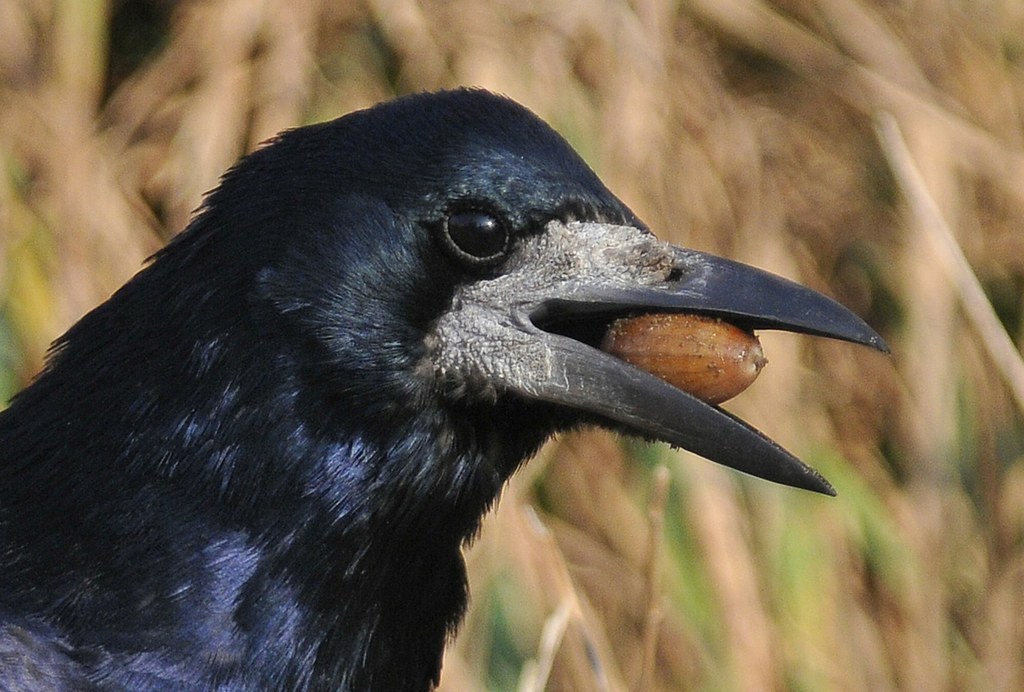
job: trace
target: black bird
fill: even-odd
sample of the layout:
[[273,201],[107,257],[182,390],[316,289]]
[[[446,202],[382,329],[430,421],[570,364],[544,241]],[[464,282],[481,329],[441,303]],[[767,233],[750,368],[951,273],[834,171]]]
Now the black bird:
[[189,226],[128,283],[56,341],[44,372],[0,414],[0,689],[257,689],[424,690],[439,681],[441,654],[466,605],[463,547],[511,474],[554,432],[591,423],[678,445],[733,468],[784,484],[831,493],[827,481],[744,422],[596,349],[596,342],[613,317],[650,311],[711,313],[747,328],[782,328],[885,348],[880,338],[857,317],[816,292],[743,265],[659,242],[553,130],[515,102],[476,89],[410,96],[325,123],[285,132],[228,171]]

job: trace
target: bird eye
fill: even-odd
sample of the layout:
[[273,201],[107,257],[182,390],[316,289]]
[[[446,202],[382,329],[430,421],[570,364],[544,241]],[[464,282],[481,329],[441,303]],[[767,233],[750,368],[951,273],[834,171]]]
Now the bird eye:
[[444,226],[444,238],[449,248],[460,259],[474,265],[490,264],[503,257],[508,248],[509,235],[505,222],[491,214],[475,210],[453,212],[446,220]]

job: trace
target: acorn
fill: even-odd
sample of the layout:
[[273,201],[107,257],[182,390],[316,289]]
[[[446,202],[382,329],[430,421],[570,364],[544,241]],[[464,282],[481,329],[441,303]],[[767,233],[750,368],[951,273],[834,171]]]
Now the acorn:
[[650,373],[710,404],[718,404],[738,394],[751,385],[767,362],[759,341],[753,333],[714,317],[680,313],[655,313],[618,319],[611,324],[601,343],[602,350],[626,362]]

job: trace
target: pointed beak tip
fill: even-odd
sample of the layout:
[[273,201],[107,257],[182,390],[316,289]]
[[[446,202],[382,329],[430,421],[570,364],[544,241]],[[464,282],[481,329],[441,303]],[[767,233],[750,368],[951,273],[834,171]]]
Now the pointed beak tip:
[[881,336],[875,333],[869,345],[878,351],[884,354],[890,354],[891,350],[888,344]]
[[822,478],[823,483],[822,487],[813,489],[818,493],[832,497],[836,497],[837,493],[836,489],[826,480]]
[[837,333],[824,332],[819,335],[829,338],[838,338],[839,340],[846,341],[859,345],[865,346],[883,354],[890,354],[891,350],[886,340],[865,322],[857,318],[861,323],[861,327],[856,334],[849,333],[845,335],[841,335]]
[[[757,474],[756,477],[764,478],[786,486],[796,488],[831,497],[837,497],[837,492],[833,485],[822,475],[812,467],[798,461],[797,464],[786,466],[774,466],[773,471],[785,470],[789,473],[779,474],[770,473],[765,475]],[[798,472],[793,475],[793,471]]]

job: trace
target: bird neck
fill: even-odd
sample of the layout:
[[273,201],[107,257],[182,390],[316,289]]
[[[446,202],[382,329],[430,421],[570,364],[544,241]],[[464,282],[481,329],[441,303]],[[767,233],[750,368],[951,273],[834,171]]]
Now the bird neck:
[[[122,406],[99,437],[87,388],[77,391],[55,421],[55,407],[44,407],[47,389],[70,380],[49,373],[15,403],[16,413],[53,432],[40,447],[20,443],[30,438],[2,432],[8,417],[0,414],[0,438],[11,444],[12,462],[2,467],[0,501],[7,524],[0,539],[34,547],[22,572],[0,575],[6,598],[24,602],[26,610],[48,614],[49,604],[38,600],[42,593],[68,593],[67,605],[54,615],[54,626],[89,635],[75,646],[102,647],[111,670],[139,655],[166,662],[166,668],[207,660],[210,633],[219,633],[218,656],[195,680],[238,679],[253,687],[424,690],[437,681],[445,643],[461,617],[467,599],[462,547],[526,450],[474,433],[469,419],[434,405],[423,410],[395,405],[390,430],[353,432],[317,403],[295,399],[283,370],[272,377],[250,377],[252,392],[206,376],[224,395],[208,403],[216,412],[186,399],[164,406],[145,405],[154,396],[187,396],[189,387],[177,387],[173,393],[133,390],[131,376],[118,379],[125,391],[108,405]],[[111,551],[109,536],[131,534],[131,552]],[[187,411],[185,418],[158,419],[165,410]],[[217,431],[203,428],[215,420],[230,421]],[[59,449],[78,449],[79,456],[61,457]],[[69,554],[61,545],[79,546]]]
[[307,649],[304,657],[315,658],[314,677],[323,681],[344,680],[349,689],[424,689],[438,681],[443,648],[462,616],[466,602],[466,577],[460,547],[476,531],[480,518],[499,491],[506,476],[490,466],[490,456],[481,451],[437,445],[433,422],[418,417],[407,419],[387,445],[361,436],[312,446],[319,456],[305,467],[317,470],[302,482],[304,500],[301,522],[292,513],[287,523],[266,523],[258,543],[268,546],[264,559],[244,590],[236,618],[255,631],[265,630],[271,623],[301,612],[303,623],[290,647]]
[[[250,686],[296,689],[339,686],[343,689],[424,689],[437,680],[444,644],[463,613],[467,592],[461,549],[513,470],[537,448],[552,427],[545,419],[528,419],[515,404],[457,408],[434,390],[428,373],[416,374],[415,349],[401,348],[405,377],[396,378],[393,352],[370,352],[358,363],[332,362],[330,374],[305,368],[319,360],[295,351],[308,345],[244,322],[225,332],[214,326],[233,322],[205,315],[222,304],[199,285],[176,292],[151,292],[141,274],[136,291],[124,291],[82,320],[60,344],[47,370],[0,417],[4,462],[0,467],[0,544],[26,545],[22,570],[0,573],[4,599],[83,639],[72,644],[104,652],[96,669],[109,676],[140,657],[173,671],[203,664],[189,679],[215,681],[240,679]],[[42,599],[62,593],[60,609]],[[155,316],[160,301],[175,303]],[[217,660],[208,655],[213,636]]]

